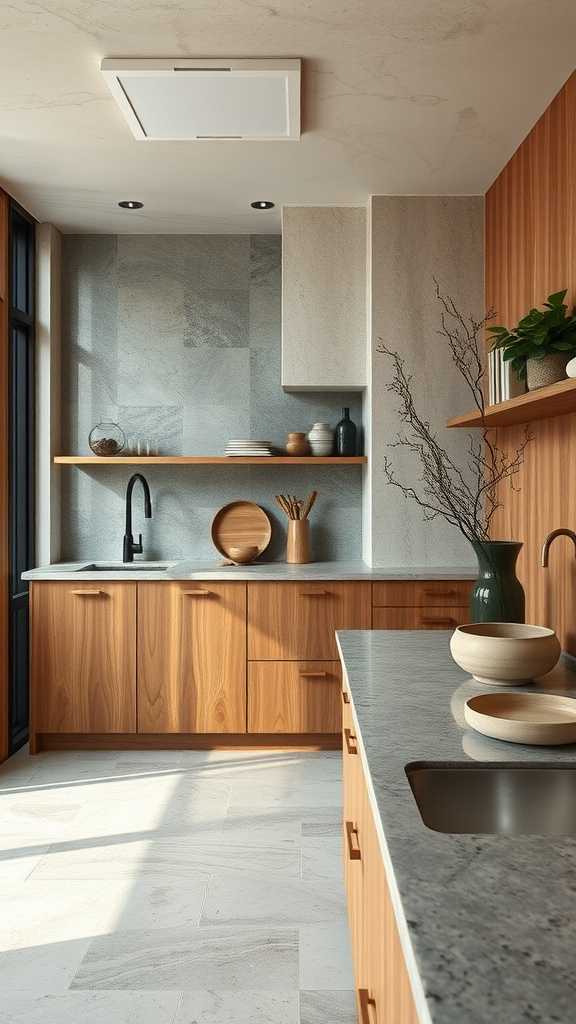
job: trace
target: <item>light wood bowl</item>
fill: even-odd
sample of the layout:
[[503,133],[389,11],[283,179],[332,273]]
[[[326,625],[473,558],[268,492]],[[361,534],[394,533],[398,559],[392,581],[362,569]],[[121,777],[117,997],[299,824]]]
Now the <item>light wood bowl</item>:
[[229,546],[229,556],[232,561],[238,564],[248,564],[254,561],[257,557],[259,553],[259,548],[255,545],[251,546]]
[[479,623],[459,626],[451,637],[450,647],[452,656],[458,665],[480,682],[492,685],[522,685],[550,671],[556,664],[560,656],[561,648],[553,629],[533,625],[510,623]]
[[516,692],[480,694],[470,699],[465,703],[465,721],[483,735],[511,742],[534,745],[562,745],[576,742],[576,700],[558,695]]

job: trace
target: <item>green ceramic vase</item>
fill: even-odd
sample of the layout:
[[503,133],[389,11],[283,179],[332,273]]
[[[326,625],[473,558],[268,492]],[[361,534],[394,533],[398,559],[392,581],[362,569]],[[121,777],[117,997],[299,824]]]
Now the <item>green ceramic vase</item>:
[[523,588],[516,575],[516,562],[523,543],[508,541],[490,541],[473,544],[479,567],[479,575],[471,595],[470,608],[472,622],[510,622],[523,623],[525,619],[525,597]]

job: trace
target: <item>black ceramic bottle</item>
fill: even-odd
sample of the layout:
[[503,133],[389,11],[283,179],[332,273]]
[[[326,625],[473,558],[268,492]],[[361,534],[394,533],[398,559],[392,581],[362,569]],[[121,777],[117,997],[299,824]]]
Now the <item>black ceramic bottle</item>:
[[357,431],[356,426],[350,418],[349,412],[349,408],[343,408],[343,417],[336,427],[335,435],[336,453],[339,456],[352,456],[356,455],[357,438]]

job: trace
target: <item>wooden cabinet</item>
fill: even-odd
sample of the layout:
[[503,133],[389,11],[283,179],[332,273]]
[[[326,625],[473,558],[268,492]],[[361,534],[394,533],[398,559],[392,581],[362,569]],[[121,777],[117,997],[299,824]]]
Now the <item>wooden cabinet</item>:
[[385,581],[373,583],[372,592],[372,628],[377,629],[450,629],[470,621],[469,600],[473,582],[469,580]]
[[418,1024],[419,1020],[401,944],[373,811],[359,753],[354,752],[358,747],[350,705],[344,707],[344,740],[343,744],[344,806],[343,822],[345,878],[357,998],[359,1024]]
[[192,582],[145,582],[138,584],[138,733],[244,733],[246,729],[246,585],[242,583],[200,583]]
[[373,629],[450,629],[469,621],[469,608],[454,607],[413,608],[373,608]]
[[121,733],[136,731],[136,583],[88,583],[42,582],[31,586],[31,651],[32,733]]
[[255,661],[312,660],[336,660],[338,656],[335,635],[337,629],[371,628],[371,583],[250,583],[248,591],[248,658]]
[[472,580],[449,580],[445,581],[437,580],[416,580],[414,581],[382,581],[373,583],[373,606],[378,607],[448,607],[452,606],[467,607],[474,584]]
[[298,661],[294,662],[249,662],[248,681],[248,732],[255,733],[337,734],[341,730],[341,671],[339,662]]

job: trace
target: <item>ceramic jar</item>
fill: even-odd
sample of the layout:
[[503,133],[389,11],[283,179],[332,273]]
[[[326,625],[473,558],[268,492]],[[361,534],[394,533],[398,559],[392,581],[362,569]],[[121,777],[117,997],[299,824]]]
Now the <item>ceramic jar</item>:
[[308,435],[308,438],[313,456],[329,456],[333,454],[334,440],[334,433],[327,423],[317,422],[313,426]]
[[310,454],[310,449],[306,435],[304,432],[289,432],[287,436],[286,449],[287,455],[297,457],[306,456]]

